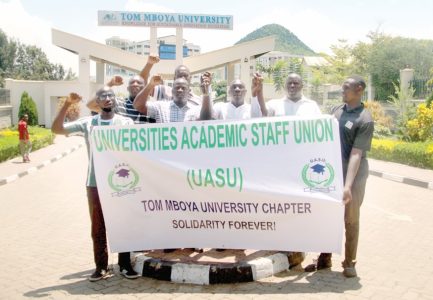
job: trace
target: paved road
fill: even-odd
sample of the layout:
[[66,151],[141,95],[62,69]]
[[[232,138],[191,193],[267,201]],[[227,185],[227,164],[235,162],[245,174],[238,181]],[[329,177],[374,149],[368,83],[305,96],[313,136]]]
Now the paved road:
[[[6,185],[0,186],[0,221],[0,254],[2,270],[0,274],[0,299],[27,299],[32,298],[55,299],[96,299],[102,297],[106,299],[301,299],[427,299],[433,299],[433,255],[431,250],[433,246],[433,191],[370,176],[366,197],[362,210],[358,273],[361,278],[347,279],[341,276],[340,257],[334,256],[332,271],[309,273],[284,272],[272,277],[254,283],[210,286],[181,285],[144,278],[133,281],[126,280],[117,275],[107,280],[94,283],[87,282],[87,277],[93,269],[89,223],[84,186],[86,165],[85,149],[81,148],[66,157],[35,172]],[[112,254],[109,262],[115,264],[117,258]],[[306,261],[313,259],[311,254]]]

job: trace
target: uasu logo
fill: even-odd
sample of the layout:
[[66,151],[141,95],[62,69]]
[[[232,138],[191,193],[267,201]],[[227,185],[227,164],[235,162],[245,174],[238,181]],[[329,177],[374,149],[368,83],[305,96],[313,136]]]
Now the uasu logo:
[[112,13],[106,13],[103,18],[103,20],[109,22],[113,22],[117,20],[116,15]]
[[109,173],[108,182],[110,186],[113,191],[112,196],[122,196],[128,194],[133,194],[136,192],[142,190],[138,187],[136,187],[139,180],[139,176],[137,172],[127,164],[120,164],[115,166],[113,170]]
[[329,192],[335,190],[335,186],[331,186],[334,180],[335,176],[333,167],[322,158],[318,158],[316,159],[311,159],[309,163],[304,166],[302,172],[302,177],[303,181],[308,187],[303,190],[305,191],[312,191]]

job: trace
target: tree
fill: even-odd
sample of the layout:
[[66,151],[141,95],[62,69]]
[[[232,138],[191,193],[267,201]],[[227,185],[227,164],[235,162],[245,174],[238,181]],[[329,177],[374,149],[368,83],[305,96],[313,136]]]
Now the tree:
[[220,81],[218,82],[214,82],[212,85],[212,86],[215,91],[216,95],[216,99],[224,99],[225,102],[227,98],[227,82],[225,81]]
[[415,77],[427,78],[430,70],[433,66],[433,57],[431,54],[433,51],[433,41],[429,40],[421,40],[399,37],[392,37],[378,31],[371,32],[366,36],[370,39],[370,43],[359,43],[352,49],[353,62],[354,70],[361,74],[371,74],[371,80],[375,90],[375,98],[381,100],[385,100],[396,92],[392,83],[399,81],[399,70],[409,67],[415,69]]
[[339,39],[337,45],[331,45],[332,55],[324,57],[330,62],[331,66],[327,68],[327,72],[329,75],[328,80],[329,78],[330,83],[341,84],[348,76],[352,74],[353,67],[352,66],[352,48],[347,42],[347,40],[343,39]]
[[4,78],[10,77],[13,67],[15,57],[16,49],[16,42],[9,40],[5,33],[0,29],[0,87],[4,87]]
[[22,94],[21,99],[18,116],[19,120],[24,114],[27,114],[29,119],[28,120],[28,124],[32,126],[34,126],[38,125],[38,114],[36,105],[33,99],[28,94],[25,90]]
[[77,77],[75,73],[73,73],[71,68],[69,68],[64,78],[64,80],[73,80],[77,79]]
[[279,92],[283,90],[285,85],[285,81],[288,74],[288,62],[283,60],[278,60],[273,66],[273,70],[272,77],[274,84],[275,91]]
[[53,80],[57,79],[55,75],[56,75],[56,66],[50,63],[45,53],[41,49],[34,46],[28,46],[20,43],[18,46],[18,50],[14,67],[14,78],[18,79],[35,80]]
[[64,77],[69,75],[68,80],[75,77],[71,70],[67,75],[63,66],[59,64],[51,64],[45,53],[40,48],[23,44],[19,42],[11,41],[0,28],[0,86],[3,86],[4,78],[9,77],[16,79],[31,80],[63,80]]

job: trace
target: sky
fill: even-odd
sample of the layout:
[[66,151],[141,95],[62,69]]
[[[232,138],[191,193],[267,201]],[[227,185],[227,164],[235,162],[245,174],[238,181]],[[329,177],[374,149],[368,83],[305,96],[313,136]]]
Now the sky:
[[[178,1],[172,0],[147,1],[143,0],[75,0],[71,1],[27,0],[0,0],[0,28],[11,38],[42,48],[52,63],[60,63],[76,72],[78,67],[78,57],[51,44],[51,27],[59,30],[103,43],[108,37],[117,36],[136,41],[149,40],[149,27],[109,27],[97,25],[97,10],[104,10],[143,12],[159,12],[222,15],[233,15],[233,30],[184,29],[183,34],[187,41],[201,46],[202,53],[230,46],[249,33],[267,24],[276,23],[285,27],[316,52],[331,53],[330,46],[337,44],[339,39],[346,39],[351,44],[368,40],[366,36],[371,31],[379,30],[389,35],[423,39],[433,39],[433,0],[359,0],[355,1],[339,0],[328,1],[324,0],[267,0],[263,1],[249,0],[225,0],[209,1],[187,0]],[[158,37],[175,33],[175,29],[158,29]]]

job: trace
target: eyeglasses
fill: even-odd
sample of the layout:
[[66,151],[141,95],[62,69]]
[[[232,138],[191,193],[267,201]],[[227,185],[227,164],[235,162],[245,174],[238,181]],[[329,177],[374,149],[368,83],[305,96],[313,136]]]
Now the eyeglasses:
[[105,100],[107,98],[111,99],[115,97],[116,96],[112,93],[105,93],[98,96],[98,98],[102,100]]

